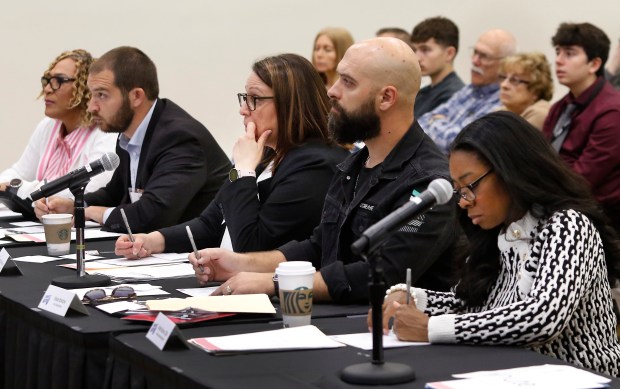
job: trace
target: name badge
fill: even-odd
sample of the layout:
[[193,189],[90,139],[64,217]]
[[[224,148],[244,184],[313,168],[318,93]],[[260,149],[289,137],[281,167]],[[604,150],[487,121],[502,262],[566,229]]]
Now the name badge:
[[22,273],[15,262],[4,247],[0,252],[0,276],[11,275],[22,275]]
[[64,317],[70,308],[71,309],[89,316],[89,312],[74,292],[50,284],[38,306],[39,309],[53,313]]
[[145,337],[154,344],[158,348],[163,351],[165,348],[179,345],[184,348],[189,348],[186,341],[175,323],[166,316],[160,312],[151,326]]

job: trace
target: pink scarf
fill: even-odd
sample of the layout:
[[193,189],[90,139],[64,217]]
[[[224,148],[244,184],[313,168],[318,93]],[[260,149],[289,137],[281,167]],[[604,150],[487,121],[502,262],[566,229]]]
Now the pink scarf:
[[63,137],[62,128],[62,122],[57,120],[52,131],[44,153],[41,158],[37,172],[37,180],[41,181],[45,179],[52,180],[66,174],[77,161],[84,164],[88,162],[87,156],[83,156],[82,153],[84,147],[93,132],[94,127],[80,127]]

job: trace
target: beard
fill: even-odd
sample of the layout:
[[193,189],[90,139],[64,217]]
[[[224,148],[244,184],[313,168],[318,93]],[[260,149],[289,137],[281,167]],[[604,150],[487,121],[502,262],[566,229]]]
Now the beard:
[[336,114],[330,111],[328,119],[328,127],[330,134],[336,142],[343,144],[369,140],[378,136],[380,132],[380,120],[374,109],[374,101],[370,98],[360,106],[358,110],[348,112],[334,99],[331,100],[332,107],[339,113]]
[[93,118],[100,120],[100,128],[103,132],[110,133],[122,133],[128,128],[132,121],[134,117],[134,112],[131,108],[128,97],[125,95],[121,106],[117,112],[110,121],[105,121],[97,112],[93,113]]

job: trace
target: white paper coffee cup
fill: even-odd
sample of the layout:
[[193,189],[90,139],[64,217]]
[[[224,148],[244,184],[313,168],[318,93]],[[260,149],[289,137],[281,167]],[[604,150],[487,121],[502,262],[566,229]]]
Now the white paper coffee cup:
[[294,327],[298,326],[309,325],[311,320],[313,289],[313,283],[315,270],[311,262],[299,261],[281,262],[276,270],[278,278],[280,306],[285,327]]
[[52,255],[56,256],[61,255],[65,255],[70,253],[71,232],[73,214],[47,214],[42,217],[43,222],[47,246],[48,255]]

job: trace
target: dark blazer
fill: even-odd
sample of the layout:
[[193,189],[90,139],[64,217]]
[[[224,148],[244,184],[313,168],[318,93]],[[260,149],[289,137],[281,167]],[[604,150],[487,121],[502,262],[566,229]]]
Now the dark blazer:
[[[369,297],[368,278],[370,262],[351,252],[351,244],[361,237],[365,230],[408,202],[415,191],[422,193],[433,179],[449,177],[448,161],[432,140],[427,136],[415,120],[409,130],[387,156],[382,163],[366,172],[366,176],[358,181],[359,174],[368,156],[366,147],[352,155],[340,164],[325,198],[321,221],[309,239],[302,241],[292,241],[278,248],[288,261],[296,260],[311,261],[321,273],[332,299],[338,303],[367,302]],[[429,211],[412,220],[397,231],[387,236],[380,251],[385,285],[393,285],[405,281],[407,268],[411,268],[414,286],[440,291],[449,290],[452,273],[451,268],[453,245],[460,231],[456,222],[454,203],[435,206]]]
[[85,195],[86,205],[115,207],[106,221],[104,228],[111,231],[126,232],[119,209],[124,209],[133,232],[146,232],[185,221],[197,216],[212,200],[232,167],[229,159],[206,128],[182,109],[171,101],[166,99],[158,99],[146,132],[142,146],[136,180],[136,188],[144,190],[141,198],[132,205],[129,195],[131,185],[130,172],[130,159],[128,153],[120,147],[117,140],[116,152],[120,158],[120,163],[108,184],[97,191]]
[[[215,199],[199,217],[187,223],[191,228],[197,244],[200,248],[211,247],[219,247],[226,226],[228,226],[234,251],[243,252],[273,249],[284,243],[294,239],[305,239],[309,237],[314,227],[319,224],[324,198],[332,178],[337,170],[336,166],[350,154],[339,146],[331,146],[316,142],[309,142],[304,145],[289,151],[272,177],[258,183],[254,177],[244,177],[232,182],[228,181],[222,186]],[[179,252],[192,251],[186,232],[185,224],[159,230],[165,236],[166,252]]]

